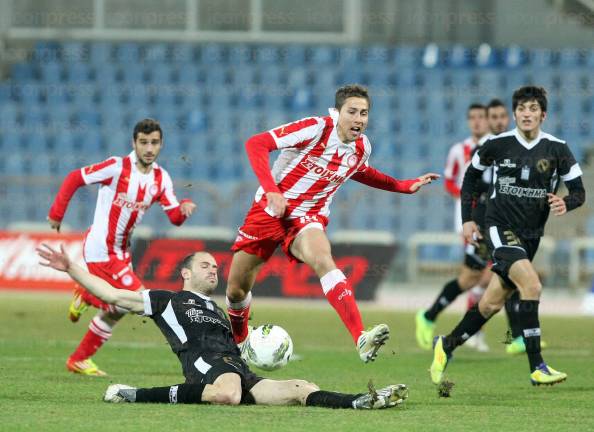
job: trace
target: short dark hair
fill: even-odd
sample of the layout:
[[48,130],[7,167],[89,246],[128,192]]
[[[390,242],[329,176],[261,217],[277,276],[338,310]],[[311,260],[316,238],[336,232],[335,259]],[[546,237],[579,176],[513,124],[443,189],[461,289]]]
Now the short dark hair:
[[194,252],[184,257],[179,267],[179,272],[183,269],[187,269],[191,271],[192,270],[192,266],[196,253]]
[[473,103],[469,105],[467,109],[467,114],[469,114],[471,110],[479,109],[484,110],[486,115],[487,110],[486,106],[480,103]]
[[535,100],[539,104],[542,111],[545,112],[547,111],[547,94],[546,90],[542,87],[536,86],[524,86],[514,91],[512,98],[512,103],[513,111],[515,111],[518,105],[528,101]]
[[487,105],[487,112],[490,109],[498,107],[504,107],[505,109],[505,104],[499,99],[497,98],[493,98]]
[[344,104],[347,98],[354,97],[358,97],[366,99],[368,103],[369,107],[371,107],[371,99],[369,95],[367,87],[359,84],[350,84],[339,87],[336,91],[335,96],[335,108],[340,111],[341,108]]
[[139,133],[149,134],[155,131],[159,132],[161,139],[163,138],[163,134],[159,121],[149,118],[145,118],[137,123],[134,128],[133,133],[133,140],[135,141]]

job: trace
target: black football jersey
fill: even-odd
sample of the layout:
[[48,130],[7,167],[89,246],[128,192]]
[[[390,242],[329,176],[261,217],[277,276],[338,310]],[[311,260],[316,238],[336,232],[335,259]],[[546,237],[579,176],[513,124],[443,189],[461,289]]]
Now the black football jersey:
[[488,194],[485,218],[485,227],[496,226],[510,228],[518,235],[525,238],[537,238],[543,235],[545,224],[549,214],[549,209],[547,193],[555,193],[559,185],[559,180],[570,181],[582,175],[581,169],[568,146],[564,141],[541,131],[538,137],[531,142],[527,142],[516,129],[496,136],[484,143],[472,158],[472,166],[484,172],[489,166],[493,168],[492,179]]
[[147,290],[142,292],[144,303],[144,315],[152,318],[167,340],[173,352],[177,354],[184,365],[184,358],[196,358],[206,354],[241,355],[233,339],[230,323],[223,310],[209,297],[197,292],[183,290],[179,292],[160,290]]

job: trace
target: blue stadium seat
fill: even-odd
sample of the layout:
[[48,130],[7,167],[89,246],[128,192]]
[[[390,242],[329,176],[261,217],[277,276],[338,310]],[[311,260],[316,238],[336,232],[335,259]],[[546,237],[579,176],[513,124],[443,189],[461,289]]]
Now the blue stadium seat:
[[100,126],[102,122],[101,117],[98,111],[92,107],[87,107],[82,109],[75,112],[73,116],[73,121],[76,126],[85,129],[90,128],[94,128]]
[[144,83],[147,79],[147,73],[146,69],[142,66],[135,64],[131,66],[123,64],[120,68],[118,74],[122,82],[130,84],[135,84]]
[[530,65],[534,68],[541,68],[545,69],[549,68],[558,64],[558,53],[553,50],[545,48],[536,48],[531,50],[529,56],[530,60]]
[[312,64],[317,66],[324,65],[334,65],[338,60],[338,53],[336,48],[329,46],[310,46],[309,49],[309,60]]
[[[14,129],[18,121],[19,114],[19,110],[15,104],[9,103],[4,104],[0,105],[0,128],[3,130],[10,130]],[[4,134],[0,134],[0,138],[1,136]]]
[[452,47],[444,51],[445,56],[444,60],[446,65],[450,67],[457,68],[464,68],[468,67],[472,64],[473,60],[473,55],[471,49],[459,44],[457,44]]
[[175,81],[174,79],[175,75],[174,71],[174,67],[166,63],[156,63],[156,64],[149,66],[147,70],[147,77],[152,84],[159,85],[168,85]]
[[32,176],[48,177],[52,175],[52,173],[57,171],[56,164],[53,157],[46,153],[39,152],[32,156],[30,160],[30,172]]
[[67,82],[75,84],[88,83],[92,78],[92,70],[89,64],[78,62],[74,62],[70,63],[65,63],[65,77]]
[[283,58],[283,64],[288,67],[302,67],[307,61],[307,51],[304,45],[297,44],[293,44],[284,46],[282,60]]
[[262,68],[258,71],[258,80],[260,83],[263,90],[265,91],[267,87],[271,86],[282,85],[286,84],[286,76],[287,72],[284,68],[276,66],[270,66]]
[[161,64],[168,61],[168,53],[170,52],[170,48],[168,44],[164,43],[160,43],[152,42],[145,46],[144,51],[144,62],[156,63],[156,65]]
[[48,126],[54,130],[60,130],[71,126],[71,112],[70,107],[67,103],[62,105],[56,105],[52,106],[52,108],[48,110]]
[[366,47],[361,50],[361,60],[365,63],[371,65],[375,65],[379,66],[384,65],[391,63],[392,59],[393,52],[387,46],[383,45],[371,45],[373,46]]
[[201,76],[203,81],[208,87],[215,86],[221,86],[229,84],[229,69],[220,65],[214,64],[207,67],[203,67],[201,71]]
[[[97,93],[103,94],[104,89],[97,91],[95,84],[80,84],[78,85],[72,85],[66,89],[72,100],[72,104],[81,107],[94,107],[98,100]],[[49,99],[48,102],[49,105]]]
[[248,86],[252,86],[257,84],[258,78],[258,71],[255,67],[251,67],[251,66],[247,64],[243,65],[239,68],[234,69],[231,74],[231,81],[236,87],[241,88]]
[[498,66],[499,62],[499,54],[495,48],[485,43],[484,43],[479,46],[474,59],[474,63],[480,68],[489,68],[493,67]]
[[254,54],[254,59],[257,64],[269,67],[279,64],[281,59],[281,50],[279,47],[270,45],[264,45],[256,48]]
[[88,45],[84,42],[76,41],[65,41],[61,43],[60,52],[60,57],[61,61],[67,64],[70,63],[76,63],[85,62],[89,60],[89,49]]
[[582,66],[586,56],[585,50],[580,49],[576,48],[565,48],[560,51],[559,56],[559,67],[565,69],[571,69]]
[[220,64],[225,63],[228,55],[227,49],[224,45],[220,44],[212,43],[201,46],[200,59],[200,63],[206,66]]
[[113,47],[111,43],[107,42],[94,42],[89,45],[90,62],[97,66],[110,63],[113,59]]
[[8,129],[0,135],[0,140],[2,143],[2,147],[3,151],[6,151],[10,153],[14,152],[18,152],[21,148],[22,140],[21,134],[13,129]]
[[24,175],[25,171],[25,157],[26,153],[17,151],[9,153],[5,158],[6,163],[5,168],[4,174],[8,176],[19,176]]
[[177,72],[177,79],[179,84],[190,85],[197,85],[200,81],[200,76],[201,70],[195,65],[188,64],[179,68]]
[[275,87],[269,86],[265,88],[262,94],[263,96],[263,107],[267,113],[276,113],[280,112],[283,113],[286,109],[286,88],[279,86]]
[[341,86],[341,85],[357,83],[364,84],[366,80],[363,71],[359,68],[345,68],[337,73],[336,78],[335,76],[337,86]]
[[195,62],[197,57],[196,55],[197,49],[195,45],[187,43],[176,43],[172,45],[171,51],[171,55],[172,63],[178,65],[183,65],[182,69],[191,64]]
[[45,83],[51,85],[60,84],[63,80],[63,75],[64,77],[62,62],[49,62],[42,64],[39,68],[41,81]]
[[242,66],[253,63],[253,57],[252,46],[248,44],[235,44],[228,48],[227,49],[228,52],[227,57],[227,62],[232,65],[239,66],[237,65],[242,65]]
[[23,137],[23,149],[34,154],[38,152],[46,152],[49,148],[48,136],[43,130],[39,128],[32,128],[30,133],[25,134]]
[[400,46],[393,49],[393,61],[397,67],[408,68],[414,68],[420,65],[421,53],[421,49],[411,46]]
[[529,56],[526,50],[516,45],[512,45],[508,47],[503,49],[502,54],[502,64],[505,68],[510,69],[518,68],[523,67],[528,63]]
[[97,82],[103,85],[108,85],[116,83],[118,79],[119,69],[115,64],[111,63],[100,63],[94,66],[94,75]]
[[306,69],[301,68],[288,69],[287,80],[287,86],[294,88],[304,87],[308,85],[309,77]]
[[309,110],[313,108],[315,102],[314,100],[314,96],[310,90],[306,87],[302,87],[297,89],[289,98],[289,106],[292,110],[296,111]]
[[44,62],[49,61],[55,61],[59,59],[60,55],[60,50],[61,46],[59,42],[53,41],[39,41],[35,43],[34,53],[33,54],[36,61]]
[[160,87],[156,87],[153,92],[153,103],[160,107],[164,109],[173,109],[178,106],[181,99],[180,90],[176,87],[169,85]]
[[341,68],[357,68],[361,66],[361,51],[358,47],[348,46],[343,46],[338,49],[338,57],[337,61]]
[[39,106],[29,106],[22,110],[22,124],[25,129],[38,129],[48,124],[48,117],[47,110]]
[[67,104],[69,101],[69,94],[71,94],[70,88],[64,85],[52,85],[47,87],[45,97],[48,108],[59,105]]
[[132,42],[128,42],[124,43],[119,43],[115,45],[115,60],[120,63],[126,65],[134,66],[138,63],[141,58],[141,47],[138,43]]
[[12,80],[18,83],[26,83],[34,81],[37,79],[37,69],[35,65],[31,63],[18,63],[11,66],[11,76]]
[[237,98],[236,103],[237,106],[241,107],[241,109],[248,109],[261,107],[263,104],[263,98],[259,91],[253,88],[247,87],[239,88],[239,89],[236,95]]

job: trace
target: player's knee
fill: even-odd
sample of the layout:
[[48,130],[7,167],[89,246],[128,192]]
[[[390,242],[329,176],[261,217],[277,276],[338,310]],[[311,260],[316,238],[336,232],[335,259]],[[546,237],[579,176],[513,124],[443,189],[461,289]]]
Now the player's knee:
[[249,287],[245,284],[242,284],[241,281],[234,279],[236,280],[229,279],[226,290],[226,294],[229,299],[233,301],[239,301],[243,300],[249,291]]
[[503,303],[496,302],[487,300],[483,297],[479,303],[479,310],[483,317],[488,318],[499,312],[503,306]]
[[528,300],[534,300],[539,299],[541,294],[542,288],[542,284],[537,280],[533,281],[532,281],[524,286],[524,290],[525,292],[523,297]]
[[302,405],[305,405],[306,400],[310,393],[320,390],[316,384],[303,380],[291,380],[289,383],[292,388],[294,389],[295,393],[295,402],[296,402]]
[[241,401],[241,389],[219,389],[214,395],[211,402],[216,404],[225,405],[239,405]]

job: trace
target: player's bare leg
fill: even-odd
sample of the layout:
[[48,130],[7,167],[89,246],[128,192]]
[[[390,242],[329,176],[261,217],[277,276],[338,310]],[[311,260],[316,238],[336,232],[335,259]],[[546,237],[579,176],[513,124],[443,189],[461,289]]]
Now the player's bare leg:
[[324,230],[315,228],[301,230],[291,245],[290,250],[295,257],[309,265],[320,279],[323,291],[327,299],[336,311],[347,328],[358,348],[361,359],[366,362],[374,360],[378,350],[389,337],[389,329],[387,325],[381,324],[366,332],[363,326],[361,316],[357,305],[355,301],[354,292],[343,272],[338,269],[331,254],[331,246]]
[[378,390],[370,389],[368,393],[348,394],[320,390],[316,384],[302,380],[292,380],[280,381],[265,379],[255,385],[250,392],[257,404],[268,405],[291,405],[314,406],[331,408],[362,409],[378,409],[394,407],[403,403],[408,398],[408,389],[405,384],[392,385]]
[[231,405],[240,405],[242,395],[241,378],[239,374],[233,373],[225,373],[216,378],[216,379],[212,385],[206,385],[202,393],[202,402],[208,402],[216,404]]
[[91,358],[104,343],[111,337],[113,328],[117,323],[126,313],[118,311],[108,312],[100,309],[89,324],[88,330],[75,351],[71,354],[66,363],[67,369],[72,372],[92,376],[104,376],[107,374],[98,368]]
[[227,309],[232,328],[234,339],[237,344],[242,344],[248,335],[248,323],[251,300],[251,291],[258,273],[265,261],[256,255],[250,254],[240,250],[233,255],[226,291],[226,297]]

